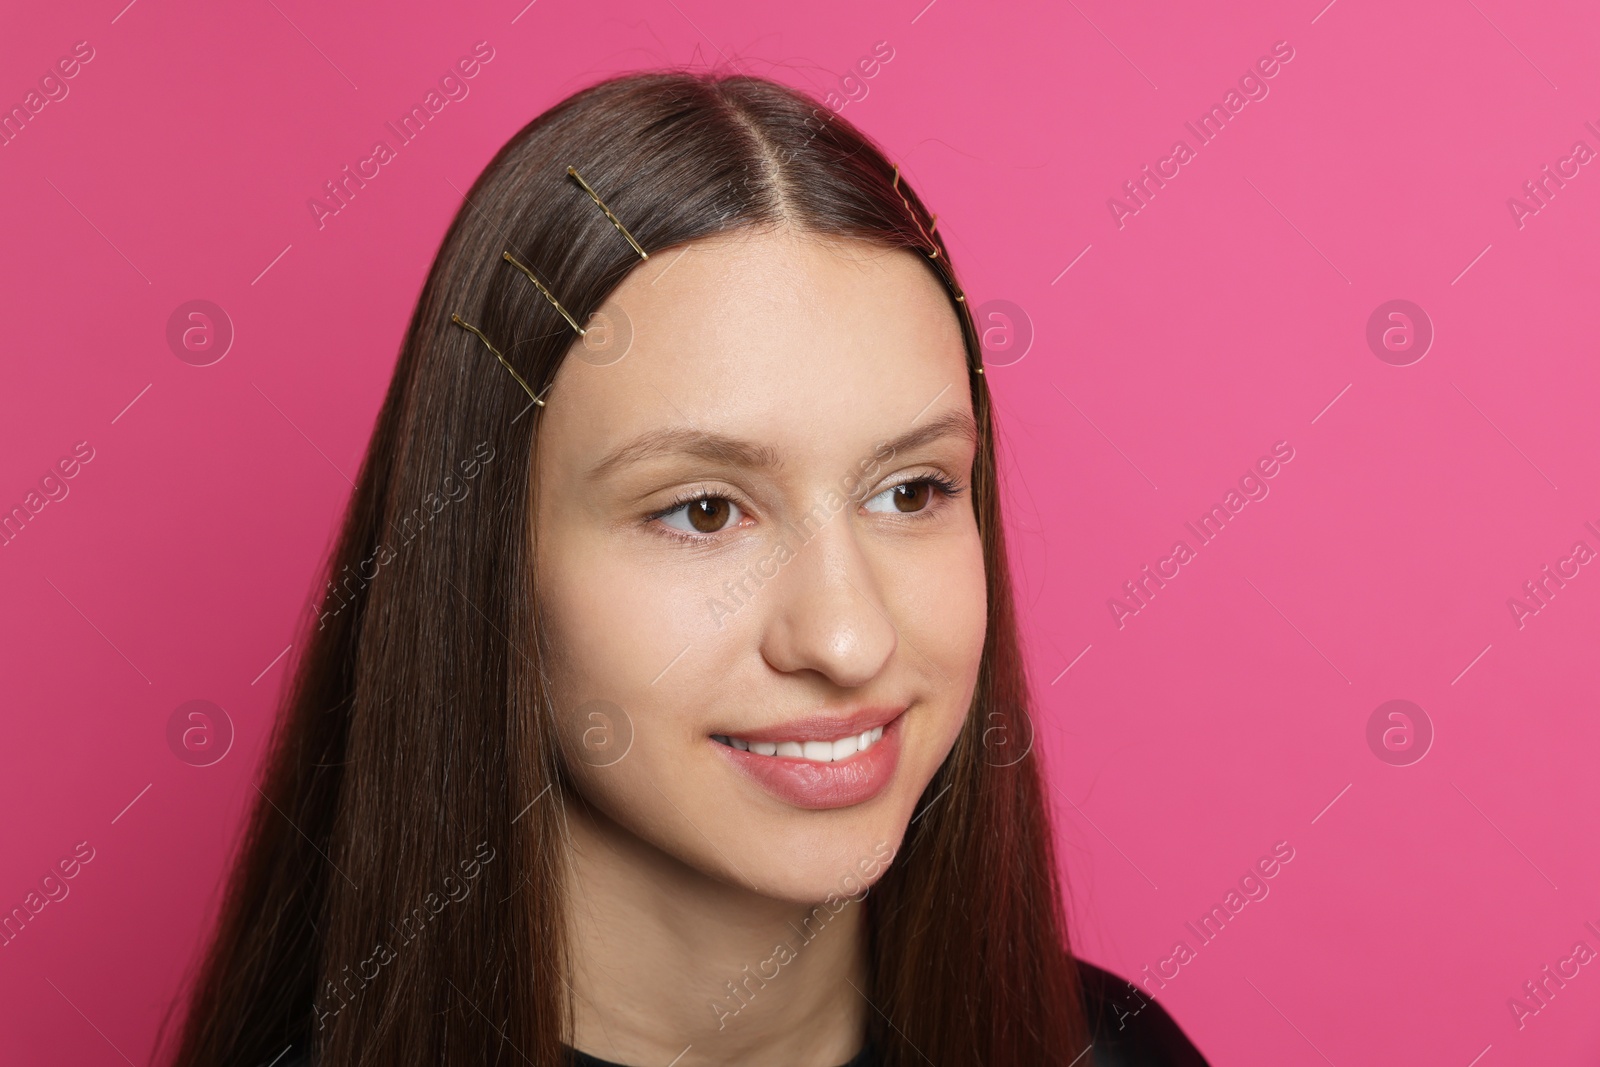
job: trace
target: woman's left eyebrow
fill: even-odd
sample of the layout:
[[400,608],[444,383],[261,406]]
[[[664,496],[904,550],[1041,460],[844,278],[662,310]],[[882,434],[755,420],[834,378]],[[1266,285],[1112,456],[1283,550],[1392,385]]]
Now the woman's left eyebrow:
[[[682,427],[649,430],[610,452],[589,470],[589,479],[597,480],[611,474],[624,465],[663,455],[680,454],[729,465],[756,469],[779,470],[784,465],[781,453],[771,445],[759,444],[716,432]],[[879,446],[880,451],[885,448],[893,455],[948,437],[961,438],[975,445],[978,440],[977,427],[969,411],[951,410]]]

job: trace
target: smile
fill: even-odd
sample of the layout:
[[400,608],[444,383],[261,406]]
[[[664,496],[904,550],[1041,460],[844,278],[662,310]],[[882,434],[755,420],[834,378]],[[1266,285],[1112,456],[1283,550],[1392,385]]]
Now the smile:
[[845,716],[825,715],[796,719],[771,727],[741,730],[741,735],[714,732],[707,739],[713,751],[743,777],[773,798],[798,808],[816,810],[843,808],[866,802],[884,792],[896,777],[906,720],[906,706],[867,708]]
[[752,741],[724,735],[711,735],[714,741],[738,750],[751,752],[760,756],[801,759],[821,763],[837,762],[868,750],[883,738],[884,726],[879,726],[856,734],[850,734],[834,740],[818,740]]

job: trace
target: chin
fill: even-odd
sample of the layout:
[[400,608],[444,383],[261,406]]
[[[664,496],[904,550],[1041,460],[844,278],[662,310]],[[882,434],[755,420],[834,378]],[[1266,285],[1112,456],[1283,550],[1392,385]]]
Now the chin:
[[722,841],[735,844],[726,865],[737,866],[747,884],[764,895],[801,904],[862,895],[887,869],[899,846],[918,795],[935,769],[913,735],[921,722],[913,723],[907,707],[889,705],[789,721],[769,727],[713,727],[700,745],[710,765],[703,783],[723,798]]
[[819,820],[815,813],[801,813],[762,820],[746,829],[746,847],[734,858],[739,869],[730,873],[733,884],[745,884],[761,895],[790,903],[809,904],[861,897],[886,873],[900,848],[910,813],[897,803],[892,806],[873,804],[866,810],[846,814],[837,812]]

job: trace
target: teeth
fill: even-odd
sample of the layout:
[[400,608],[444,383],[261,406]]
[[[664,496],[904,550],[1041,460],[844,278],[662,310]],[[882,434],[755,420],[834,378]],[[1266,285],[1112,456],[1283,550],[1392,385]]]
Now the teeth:
[[857,735],[851,735],[832,741],[813,741],[753,742],[725,735],[713,735],[713,740],[737,749],[751,752],[757,755],[804,759],[815,762],[832,762],[846,759],[869,748],[882,739],[884,728],[880,726]]

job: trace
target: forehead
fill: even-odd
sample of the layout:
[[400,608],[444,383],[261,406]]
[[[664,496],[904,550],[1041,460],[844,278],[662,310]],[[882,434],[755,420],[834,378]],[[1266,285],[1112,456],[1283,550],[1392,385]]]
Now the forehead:
[[967,361],[958,320],[941,283],[916,253],[847,239],[823,238],[783,229],[718,236],[652,256],[625,280],[601,309],[630,323],[633,339],[624,358],[605,367],[569,357],[556,376],[540,428],[542,446],[577,455],[597,455],[643,430],[664,424],[738,434],[789,449],[817,447],[819,435],[856,446],[863,437],[893,437],[905,431],[922,412],[969,406]]

